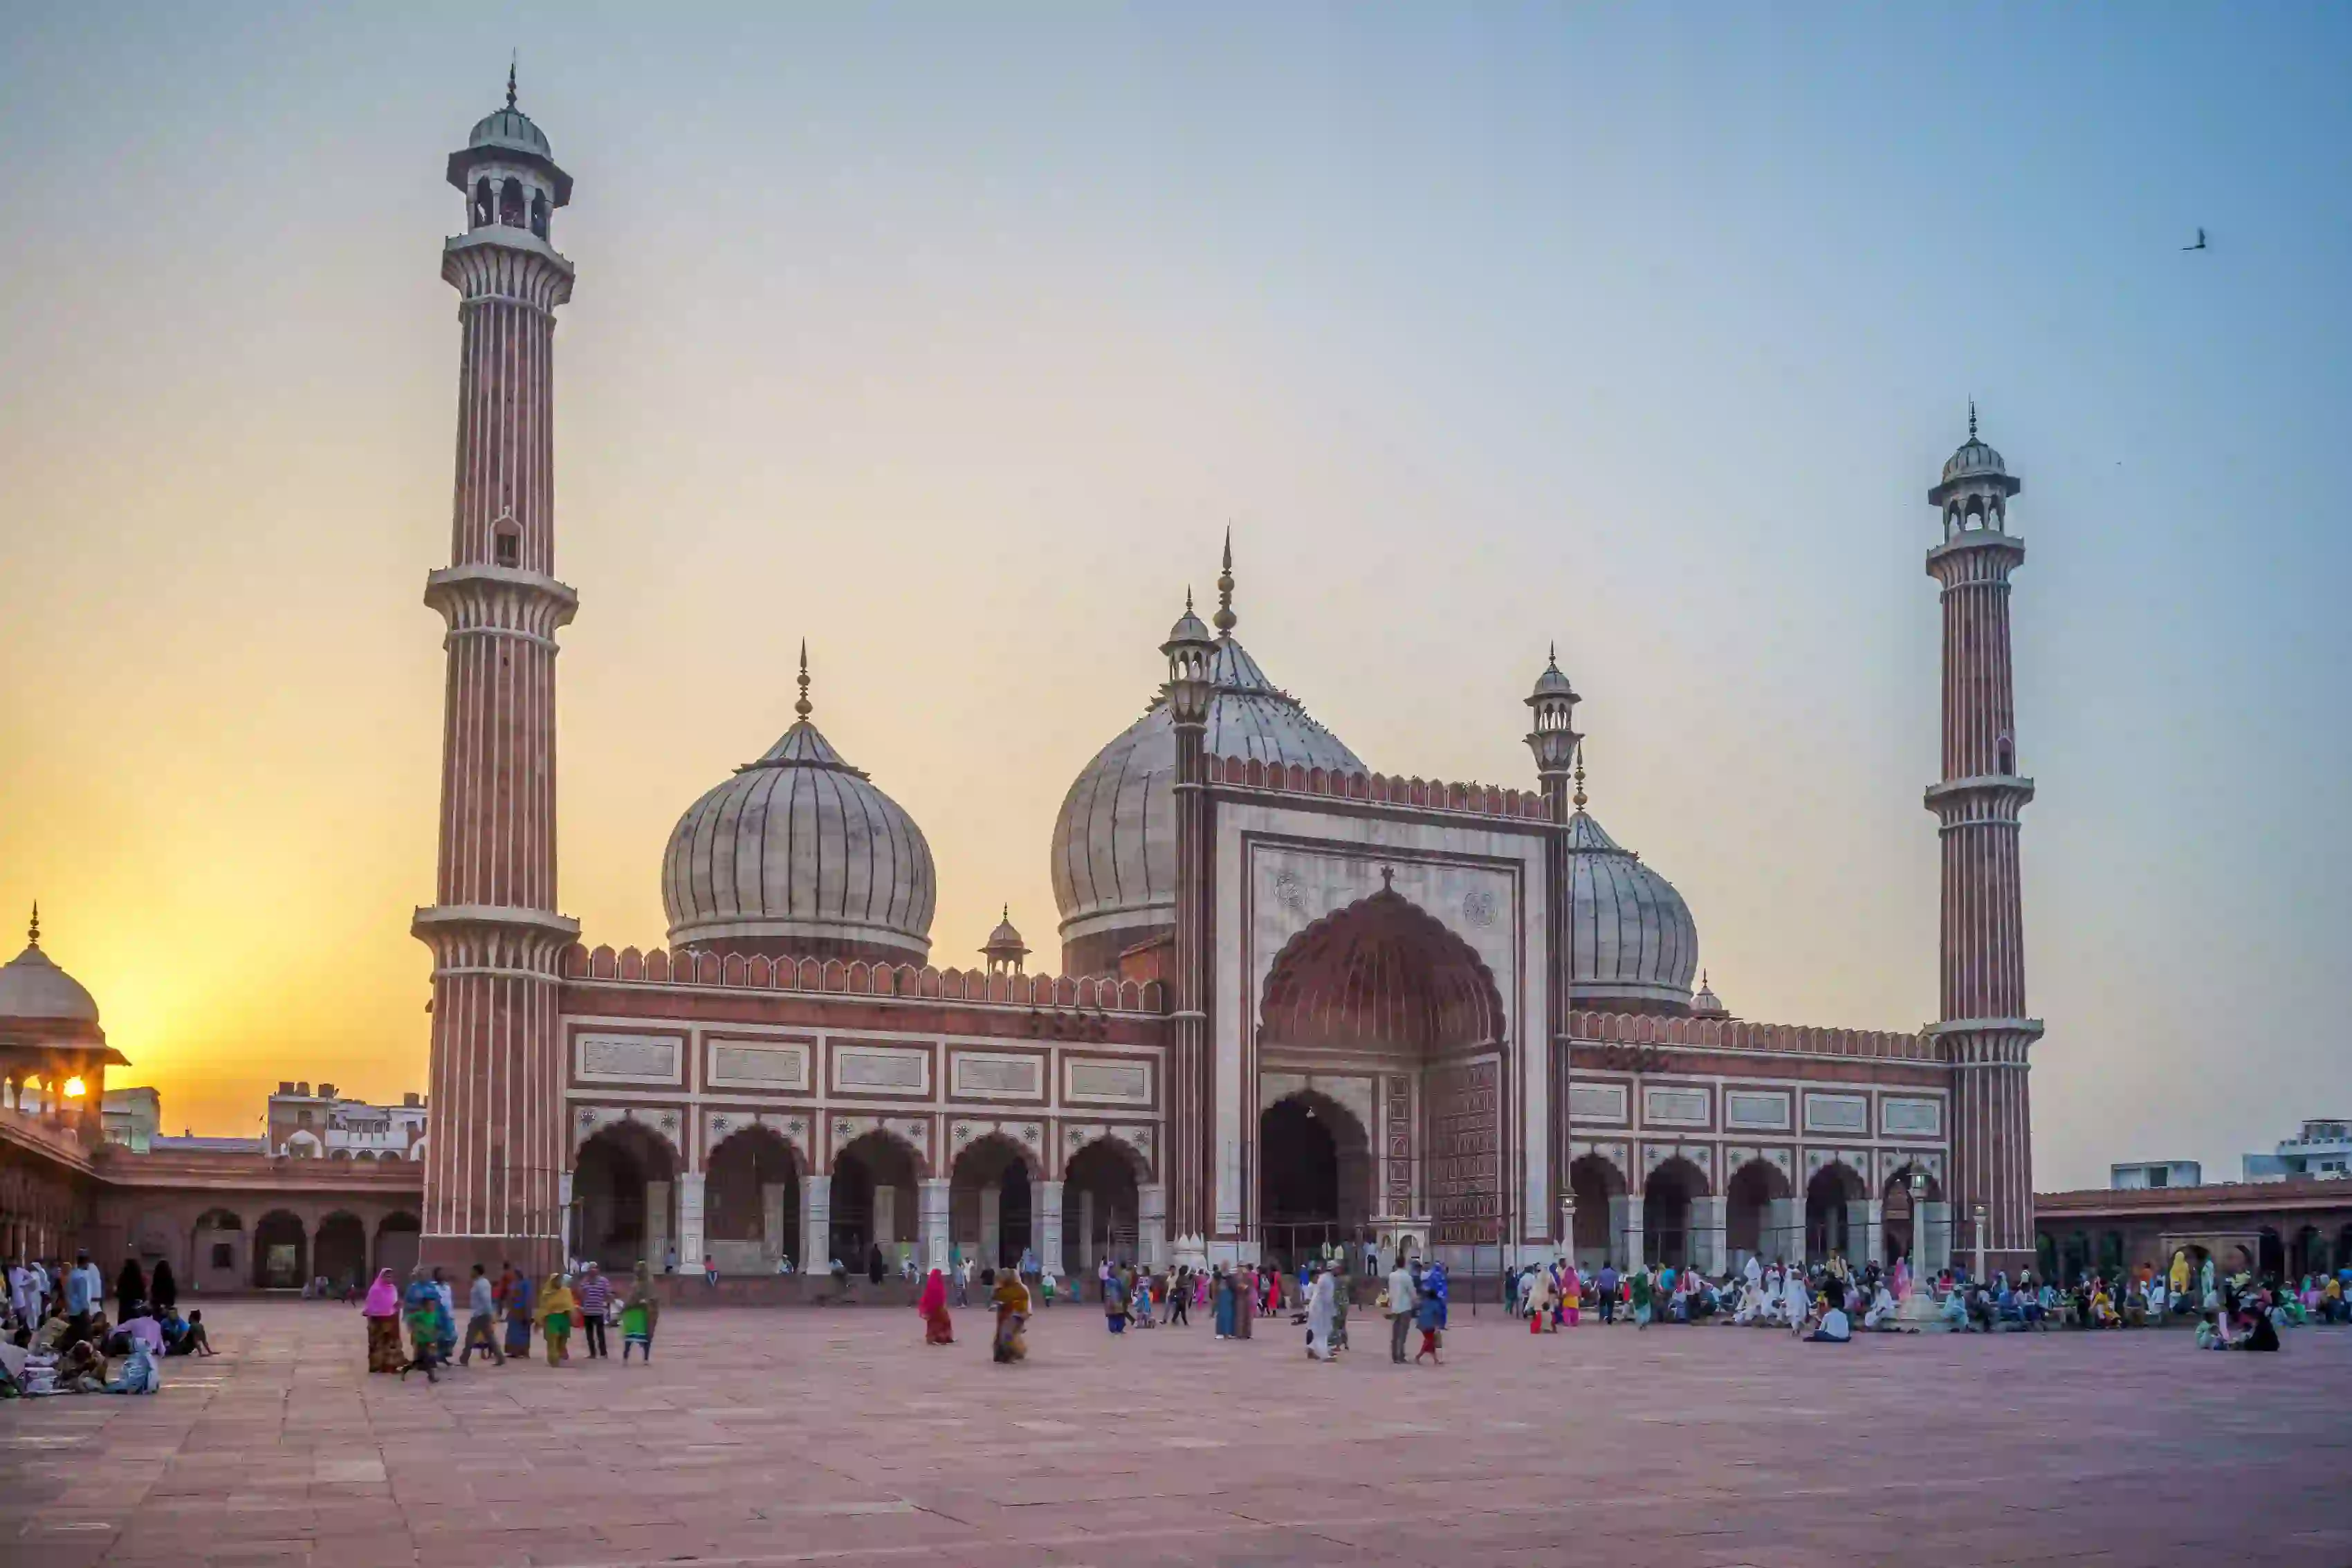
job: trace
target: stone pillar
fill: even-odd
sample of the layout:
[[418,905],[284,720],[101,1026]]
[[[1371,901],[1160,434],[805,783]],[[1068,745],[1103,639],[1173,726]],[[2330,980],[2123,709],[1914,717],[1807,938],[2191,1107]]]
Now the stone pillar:
[[1573,1257],[1575,1247],[1575,1214],[1576,1201],[1572,1190],[1562,1194],[1559,1206],[1558,1236],[1559,1239],[1558,1256]]
[[[896,1205],[898,1188],[877,1184],[873,1191],[872,1227],[871,1243],[882,1249],[887,1267],[896,1270],[895,1246],[898,1240]],[[859,1271],[853,1260],[851,1272]]]
[[1613,1260],[1622,1270],[1639,1267],[1643,1260],[1643,1211],[1640,1198],[1628,1195],[1620,1195],[1610,1197]]
[[1063,1229],[1063,1208],[1064,1183],[1060,1181],[1040,1181],[1032,1187],[1035,1205],[1037,1244],[1041,1266],[1057,1276],[1065,1272]]
[[804,1179],[803,1188],[803,1234],[800,1267],[805,1272],[824,1273],[830,1269],[830,1176],[813,1176]]
[[980,1260],[982,1267],[993,1269],[1000,1266],[1002,1236],[1002,1193],[1000,1186],[983,1186],[979,1192]]
[[1691,1260],[1704,1274],[1720,1275],[1726,1268],[1726,1220],[1727,1200],[1721,1197],[1701,1197],[1693,1200],[1691,1207],[1692,1245]]
[[678,1210],[678,1244],[681,1271],[699,1271],[706,1250],[704,1229],[704,1195],[706,1177],[702,1172],[687,1172],[680,1175],[677,1185]]
[[[645,1243],[648,1266],[657,1273],[664,1269],[671,1237],[669,1222],[670,1213],[671,1184],[667,1182],[647,1182],[646,1191],[646,1213]],[[681,1268],[688,1266],[681,1254]],[[698,1258],[693,1263],[698,1265]]]
[[1164,1261],[1166,1247],[1165,1229],[1166,1221],[1165,1189],[1160,1183],[1139,1185],[1139,1207],[1138,1262],[1148,1267],[1158,1267]]
[[1931,1274],[1950,1266],[1952,1241],[1951,1207],[1948,1203],[1927,1202],[1919,1204],[1914,1245],[1915,1261],[1919,1270]]
[[1884,1204],[1878,1199],[1849,1200],[1846,1207],[1850,1247],[1854,1242],[1856,1231],[1860,1232],[1860,1246],[1854,1249],[1861,1261],[1885,1265],[1884,1240]]
[[923,1269],[947,1270],[949,1266],[950,1240],[950,1181],[942,1179],[921,1181],[919,1197],[920,1214]]
[[1078,1266],[1083,1273],[1091,1278],[1097,1260],[1096,1246],[1096,1193],[1090,1188],[1081,1190],[1079,1201],[1080,1238]]
[[1803,1213],[1801,1200],[1793,1197],[1769,1200],[1766,1206],[1764,1232],[1759,1239],[1759,1252],[1767,1261],[1801,1262],[1804,1260]]
[[784,1204],[785,1184],[770,1183],[761,1185],[761,1260],[772,1271],[781,1256],[789,1251],[794,1241],[784,1234]]

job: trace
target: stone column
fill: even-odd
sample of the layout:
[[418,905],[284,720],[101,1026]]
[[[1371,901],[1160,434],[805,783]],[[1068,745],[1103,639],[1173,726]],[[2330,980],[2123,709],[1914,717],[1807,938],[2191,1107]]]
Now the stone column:
[[829,1270],[831,1260],[830,1236],[830,1175],[805,1177],[803,1188],[803,1234],[800,1267],[803,1271],[822,1274]]
[[982,1266],[992,1269],[1000,1266],[1002,1236],[1002,1192],[1000,1186],[984,1186],[979,1192],[980,1259]]
[[949,1267],[950,1238],[949,1207],[950,1184],[947,1179],[921,1181],[919,1197],[920,1214],[923,1268],[945,1270]]
[[1058,1276],[1065,1272],[1063,1226],[1064,1183],[1060,1181],[1040,1181],[1032,1187],[1035,1204],[1037,1244],[1041,1266]]
[[1802,1201],[1795,1198],[1769,1200],[1766,1206],[1764,1232],[1759,1239],[1759,1251],[1768,1263],[1776,1260],[1783,1262],[1802,1261],[1804,1248]]
[[1853,1249],[1863,1262],[1885,1265],[1884,1246],[1884,1205],[1879,1199],[1849,1200],[1846,1206],[1849,1243],[1852,1248],[1856,1231],[1860,1231],[1860,1246]]
[[1166,1221],[1165,1189],[1160,1183],[1139,1185],[1139,1206],[1138,1263],[1155,1268],[1164,1261],[1166,1247],[1165,1229]]
[[[646,1191],[646,1260],[650,1268],[658,1273],[663,1270],[671,1238],[670,1213],[671,1184],[667,1182],[647,1182]],[[688,1266],[681,1252],[681,1268]]]
[[[877,1184],[873,1190],[872,1228],[871,1243],[881,1247],[887,1267],[895,1271],[897,1265],[895,1248],[898,1239],[896,1203],[898,1188]],[[853,1262],[852,1273],[859,1271]]]
[[1643,1211],[1640,1198],[1627,1195],[1612,1196],[1610,1202],[1612,1247],[1616,1255],[1612,1260],[1622,1270],[1640,1266],[1643,1260]]
[[1080,1236],[1078,1268],[1085,1275],[1091,1277],[1097,1260],[1096,1249],[1096,1195],[1091,1188],[1082,1189],[1079,1199]]
[[761,1260],[772,1271],[780,1256],[793,1246],[793,1239],[784,1234],[784,1183],[770,1183],[761,1185]]
[[704,1228],[704,1207],[705,1174],[700,1172],[687,1172],[680,1175],[677,1185],[678,1212],[678,1244],[681,1271],[699,1271],[706,1250]]
[[1720,1275],[1726,1267],[1726,1223],[1727,1199],[1720,1197],[1702,1197],[1693,1200],[1691,1207],[1692,1244],[1691,1260],[1704,1274]]
[[1917,1205],[1918,1217],[1915,1228],[1917,1233],[1914,1242],[1915,1261],[1919,1270],[1931,1274],[1950,1266],[1952,1239],[1951,1206],[1948,1203],[1929,1202]]

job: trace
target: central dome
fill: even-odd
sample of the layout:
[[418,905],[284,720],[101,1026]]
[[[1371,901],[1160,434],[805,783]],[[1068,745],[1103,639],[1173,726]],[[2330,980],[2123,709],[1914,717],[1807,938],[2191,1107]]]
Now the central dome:
[[910,815],[842,758],[810,720],[804,652],[796,721],[768,752],[701,797],[678,819],[665,854],[663,889],[672,946],[763,956],[838,957],[919,964],[927,960],[936,894],[935,868],[928,842]]
[[[1093,758],[1072,785],[1060,809],[1054,834],[1051,872],[1064,946],[1064,973],[1076,975],[1112,971],[1121,952],[1173,929],[1175,894],[1174,726],[1163,696]],[[1369,771],[1349,747],[1273,682],[1227,629],[1217,640],[1213,663],[1213,689],[1203,741],[1207,753],[1351,773]]]

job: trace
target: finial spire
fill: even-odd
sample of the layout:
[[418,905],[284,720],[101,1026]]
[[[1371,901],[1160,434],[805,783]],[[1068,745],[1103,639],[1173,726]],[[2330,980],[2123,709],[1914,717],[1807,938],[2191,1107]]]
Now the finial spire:
[[32,904],[30,920],[28,929],[28,940],[31,946],[37,947],[39,940],[39,922],[37,899]]
[[1229,524],[1225,536],[1221,573],[1217,580],[1220,596],[1220,607],[1212,621],[1221,636],[1229,636],[1238,620],[1232,608],[1234,586],[1231,528]]
[[810,682],[806,643],[804,638],[801,643],[799,671],[797,678],[799,695],[794,706],[794,711],[799,719],[805,721],[814,709],[808,695]]
[[1978,418],[1976,406],[1971,396],[1969,405],[1969,436],[1970,441],[1976,441],[1978,434]]
[[507,101],[506,106],[509,110],[513,110],[517,104],[517,66],[519,62],[519,48],[510,57],[510,64],[507,88]]
[[1581,740],[1577,747],[1573,777],[1575,788],[1571,801],[1577,810],[1581,810],[1589,801],[1584,789],[1585,774]]

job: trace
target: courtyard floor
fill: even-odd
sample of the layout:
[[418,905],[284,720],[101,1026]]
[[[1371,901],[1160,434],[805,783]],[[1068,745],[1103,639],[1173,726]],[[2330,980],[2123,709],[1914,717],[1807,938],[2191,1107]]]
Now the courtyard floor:
[[1727,1564],[2352,1563],[2352,1330],[2305,1330],[2277,1356],[2199,1354],[2182,1332],[1864,1339],[1845,1347],[1805,1345],[1769,1330],[1592,1328],[1537,1340],[1492,1313],[1458,1314],[1443,1368],[1390,1366],[1381,1321],[1355,1318],[1358,1350],[1332,1366],[1306,1361],[1297,1332],[1265,1322],[1250,1343],[1217,1343],[1204,1325],[1108,1337],[1097,1312],[1063,1304],[1033,1323],[1029,1364],[992,1365],[983,1312],[959,1312],[956,1346],[925,1347],[913,1312],[881,1309],[736,1309],[668,1314],[652,1367],[610,1362],[450,1371],[436,1386],[364,1375],[362,1321],[348,1307],[223,1301],[205,1312],[222,1357],[169,1363],[159,1397],[71,1397],[0,1405],[0,1562],[11,1568],[84,1568],[88,1564],[553,1565],[614,1563],[1093,1565],[1348,1563],[1671,1568]]

